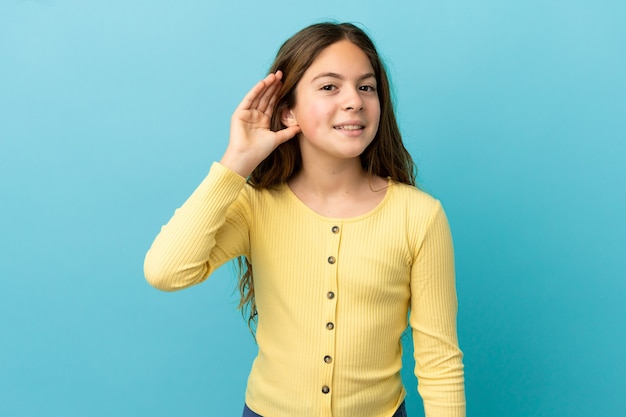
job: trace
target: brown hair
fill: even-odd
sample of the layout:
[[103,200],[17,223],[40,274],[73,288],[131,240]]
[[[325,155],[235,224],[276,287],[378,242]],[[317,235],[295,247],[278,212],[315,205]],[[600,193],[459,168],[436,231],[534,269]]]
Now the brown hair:
[[[372,41],[363,30],[350,23],[315,23],[303,29],[287,40],[280,48],[269,73],[274,73],[279,70],[283,71],[282,86],[278,95],[270,126],[274,132],[285,128],[281,121],[281,115],[285,109],[293,108],[296,103],[296,87],[303,75],[322,51],[329,46],[341,40],[348,40],[361,49],[367,56],[373,68],[377,84],[377,91],[381,110],[378,130],[372,142],[360,156],[362,166],[369,174],[391,179],[397,182],[415,185],[416,167],[410,155],[404,146],[394,113],[390,84],[384,65]],[[298,140],[289,140],[279,146],[264,160],[259,164],[248,179],[248,183],[256,188],[266,188],[285,183],[302,168],[302,162]],[[240,274],[238,287],[241,294],[240,307],[244,316],[249,313],[248,324],[253,324],[257,315],[251,266],[246,258],[239,258],[238,262]]]

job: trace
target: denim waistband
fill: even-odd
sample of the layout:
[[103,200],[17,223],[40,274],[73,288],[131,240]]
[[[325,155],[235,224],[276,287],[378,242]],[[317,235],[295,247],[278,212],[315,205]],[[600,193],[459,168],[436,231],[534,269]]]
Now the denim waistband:
[[[396,411],[392,417],[407,417],[405,402],[403,401],[399,408]],[[247,403],[246,405],[245,403],[242,417],[263,417],[248,408]]]

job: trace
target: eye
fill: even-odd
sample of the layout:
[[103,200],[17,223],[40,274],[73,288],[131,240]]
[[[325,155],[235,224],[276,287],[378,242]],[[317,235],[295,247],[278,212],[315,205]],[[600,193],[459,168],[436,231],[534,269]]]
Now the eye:
[[376,91],[376,87],[372,85],[364,85],[358,88],[362,91],[370,92],[374,92]]
[[336,86],[332,85],[333,84],[329,84],[321,87],[321,90],[326,91],[332,91],[336,89]]

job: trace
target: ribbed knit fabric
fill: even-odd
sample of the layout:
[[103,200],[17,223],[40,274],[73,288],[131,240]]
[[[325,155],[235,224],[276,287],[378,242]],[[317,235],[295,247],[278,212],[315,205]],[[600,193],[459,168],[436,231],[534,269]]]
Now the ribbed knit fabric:
[[461,352],[458,346],[456,330],[457,307],[452,243],[446,216],[439,202],[416,188],[391,181],[383,201],[373,210],[356,218],[342,219],[326,218],[312,211],[284,185],[275,190],[256,190],[245,184],[244,178],[215,162],[207,177],[157,236],[145,259],[145,276],[153,286],[168,291],[184,288],[201,282],[223,263],[240,255],[246,256],[252,262],[258,316],[257,339],[259,351],[251,369],[245,400],[251,409],[265,417],[390,417],[403,400],[405,393],[401,380],[401,336],[407,325],[407,312],[411,309],[410,321],[415,346],[416,372],[427,417],[465,417],[464,377]]

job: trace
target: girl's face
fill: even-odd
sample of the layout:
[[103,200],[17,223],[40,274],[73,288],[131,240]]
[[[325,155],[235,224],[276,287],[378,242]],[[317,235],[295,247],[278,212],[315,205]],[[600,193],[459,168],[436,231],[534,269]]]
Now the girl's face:
[[366,54],[358,47],[349,41],[343,40],[331,45],[322,51],[306,71],[296,87],[295,93],[296,103],[294,107],[285,111],[282,117],[283,123],[288,126],[296,124],[301,128],[300,145],[303,158],[316,155],[338,159],[349,159],[358,157],[374,139],[378,128],[380,117],[380,108],[374,71]]

